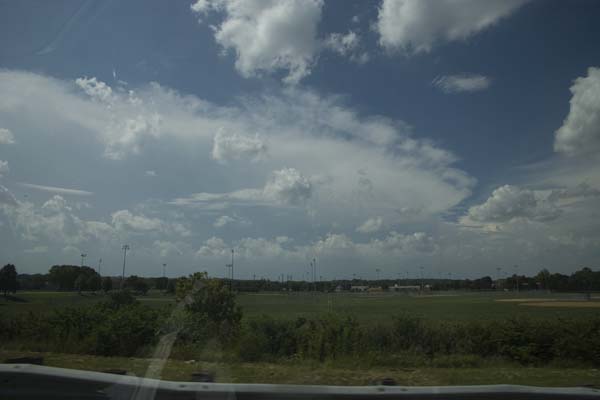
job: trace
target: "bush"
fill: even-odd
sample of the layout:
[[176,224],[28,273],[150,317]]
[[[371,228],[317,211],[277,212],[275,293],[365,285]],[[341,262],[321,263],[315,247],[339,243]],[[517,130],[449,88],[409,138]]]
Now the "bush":
[[238,337],[240,330],[242,313],[240,307],[236,305],[235,296],[220,280],[208,279],[205,273],[198,273],[187,278],[180,279],[177,285],[177,298],[185,302],[185,313],[183,317],[183,328],[178,335],[178,341],[186,343],[197,341],[205,341],[211,338],[218,338],[221,342],[230,344]]
[[237,352],[240,359],[243,361],[251,362],[265,360],[265,356],[269,355],[269,342],[266,336],[255,332],[249,331],[242,334],[238,343],[238,348]]
[[566,364],[573,365],[600,365],[600,318],[581,318],[536,320],[519,318],[495,321],[436,322],[407,315],[398,316],[389,324],[360,324],[354,319],[331,315],[314,319],[298,318],[294,320],[277,319],[265,316],[241,322],[241,314],[233,293],[216,281],[201,281],[194,291],[183,296],[188,303],[168,315],[140,304],[129,292],[114,292],[104,301],[91,306],[57,309],[47,314],[31,313],[0,319],[0,344],[12,343],[31,350],[64,351],[112,356],[130,356],[138,354],[157,342],[160,328],[166,332],[178,331],[176,353],[201,349],[205,355],[206,349],[218,358],[225,348],[225,357],[235,357],[244,361],[309,360],[319,362],[341,362],[352,363],[360,360],[361,365],[457,367],[478,367],[487,359],[504,360],[529,365]]
[[99,304],[103,307],[115,310],[123,306],[131,305],[138,302],[135,298],[130,292],[126,291],[120,291],[111,293],[107,300]]
[[110,277],[104,277],[102,280],[101,286],[103,291],[106,293],[107,293],[112,290],[113,286],[112,278]]
[[150,308],[135,303],[120,307],[111,313],[104,314],[105,319],[97,325],[93,332],[95,343],[94,353],[107,356],[131,356],[136,354],[142,350],[147,346],[155,344],[158,338],[157,332],[159,315],[156,311]]
[[137,354],[147,346],[156,343],[158,338],[157,329],[160,316],[158,312],[150,308],[131,301],[125,294],[105,302],[90,306],[56,309],[48,315],[33,312],[10,319],[0,319],[0,337],[4,343],[10,341],[28,345],[31,350],[60,351],[89,354],[130,356]]
[[316,319],[279,320],[264,316],[245,323],[237,348],[237,356],[244,361],[252,361],[299,357],[308,360],[326,361],[359,358],[363,364],[395,366],[402,365],[449,367],[475,367],[481,365],[484,358],[496,358],[527,365],[544,365],[552,361],[569,359],[600,366],[600,318],[592,319],[544,320],[511,319],[500,321],[446,322],[426,321],[410,316],[403,315],[396,318],[391,325],[359,325],[354,319],[332,316]]
[[145,279],[137,276],[133,275],[128,277],[125,281],[123,286],[128,289],[132,290],[139,294],[146,295],[149,289],[149,286]]

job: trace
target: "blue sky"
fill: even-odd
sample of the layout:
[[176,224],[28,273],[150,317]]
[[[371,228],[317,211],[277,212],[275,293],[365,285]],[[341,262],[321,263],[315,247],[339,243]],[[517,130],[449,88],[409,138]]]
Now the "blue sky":
[[118,274],[121,243],[131,244],[130,273],[154,275],[166,261],[173,276],[203,269],[221,277],[230,247],[238,251],[241,277],[302,274],[311,258],[319,258],[323,277],[374,276],[376,267],[385,275],[415,274],[421,265],[432,275],[477,276],[496,273],[496,267],[533,273],[543,266],[565,272],[597,264],[600,235],[596,212],[599,197],[600,99],[599,5],[593,1],[379,1],[257,1],[213,0],[209,1],[0,2],[0,155],[0,260],[15,263],[22,272],[42,272],[55,263],[78,263],[83,252],[92,266],[102,257],[106,273]]

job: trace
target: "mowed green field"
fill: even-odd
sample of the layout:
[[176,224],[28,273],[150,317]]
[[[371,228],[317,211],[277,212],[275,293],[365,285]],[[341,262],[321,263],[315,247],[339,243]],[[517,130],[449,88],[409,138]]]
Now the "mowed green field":
[[[523,316],[531,318],[583,317],[600,316],[600,299],[597,294],[589,301],[583,301],[582,294],[502,293],[464,293],[435,293],[421,296],[386,293],[366,294],[337,293],[333,294],[295,293],[238,293],[237,301],[244,309],[244,318],[251,319],[264,314],[281,319],[304,317],[312,318],[332,313],[340,317],[353,316],[363,323],[390,323],[394,316],[406,313],[434,320],[489,320]],[[503,360],[490,360],[479,367],[424,367],[391,366],[356,363],[347,366],[343,363],[288,360],[277,362],[246,363],[233,360],[218,360],[211,356],[204,358],[190,355],[187,361],[180,360],[180,356],[168,360],[161,375],[163,379],[189,381],[192,372],[209,371],[215,373],[217,382],[365,385],[389,376],[402,385],[521,384],[548,386],[572,386],[587,385],[600,386],[600,370],[579,365],[568,368],[558,365],[539,367],[524,367]],[[43,352],[37,353],[18,347],[5,347],[0,344],[0,359],[28,356],[43,356],[45,365],[67,368],[97,370],[101,371],[110,368],[124,368],[139,377],[146,373],[150,359]],[[11,300],[0,297],[0,319],[28,312],[49,312],[56,308],[92,304],[107,298],[102,294],[81,294],[70,292],[20,292]],[[142,303],[154,307],[168,307],[176,303],[173,297],[155,291],[138,298]]]
[[[316,317],[330,313],[340,316],[352,316],[361,321],[370,322],[389,322],[394,316],[406,313],[430,319],[443,320],[467,320],[472,319],[483,320],[498,319],[520,316],[535,318],[578,317],[600,316],[600,298],[592,297],[591,302],[583,302],[583,294],[497,293],[462,293],[411,295],[388,293],[334,293],[330,294],[300,293],[240,293],[236,299],[243,309],[245,318],[255,318],[261,315],[267,315],[277,318]],[[85,305],[100,301],[105,297],[101,294],[81,294],[70,292],[19,292],[15,298],[7,300],[0,296],[0,315],[11,315],[35,311],[45,312],[58,307]],[[174,298],[158,292],[151,292],[147,295],[138,297],[142,303],[155,307],[167,306],[174,303]],[[546,306],[532,306],[527,304],[538,303],[537,299]]]
[[[408,314],[419,316],[427,319],[446,320],[485,320],[507,318],[515,316],[523,316],[539,318],[571,317],[580,316],[600,316],[600,307],[595,308],[572,307],[582,299],[582,294],[561,294],[487,293],[446,293],[423,295],[406,295],[389,293],[375,294],[284,294],[262,294],[244,294],[239,296],[239,302],[242,306],[247,318],[263,314],[279,318],[313,317],[327,313],[333,313],[339,316],[353,316],[360,321],[373,322],[385,322],[397,315]],[[525,304],[533,299],[550,300],[563,300],[568,304],[563,307],[534,307]],[[600,306],[600,299],[593,299],[592,301]],[[503,301],[512,299],[528,301]]]

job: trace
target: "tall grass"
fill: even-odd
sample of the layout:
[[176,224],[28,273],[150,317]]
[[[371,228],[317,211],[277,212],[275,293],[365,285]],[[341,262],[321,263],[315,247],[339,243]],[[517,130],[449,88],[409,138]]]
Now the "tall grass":
[[[282,362],[300,360],[322,363],[341,362],[350,365],[354,362],[376,366],[475,366],[506,361],[526,365],[600,365],[600,317],[590,318],[535,319],[517,318],[489,321],[437,321],[406,315],[396,316],[391,323],[379,324],[360,323],[355,318],[330,315],[319,318],[299,318],[291,320],[263,316],[242,322],[233,332],[233,325],[209,324],[202,319],[183,319],[181,332],[175,344],[172,357],[183,358],[196,358],[195,353],[208,357],[218,357],[229,360]],[[50,313],[31,313],[0,319],[0,342],[2,346],[32,350],[120,356],[142,355],[156,343],[167,314],[126,299],[114,300],[85,307],[57,309]]]

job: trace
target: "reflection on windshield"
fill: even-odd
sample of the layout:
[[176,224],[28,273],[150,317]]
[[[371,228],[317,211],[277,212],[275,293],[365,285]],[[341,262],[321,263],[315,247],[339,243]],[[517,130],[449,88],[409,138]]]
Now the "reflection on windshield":
[[[11,387],[47,393],[46,386],[33,388],[21,381],[68,382],[85,389],[127,388],[129,397],[159,397],[166,388],[215,391],[261,394],[277,389],[290,396],[322,390],[343,397],[386,393],[387,386],[433,387],[511,384],[551,388],[600,386],[600,270],[598,264],[600,189],[600,64],[598,49],[600,4],[583,0],[553,3],[530,0],[395,0],[327,2],[320,0],[61,1],[41,4],[25,1],[0,3],[0,363],[0,375],[14,380]],[[515,397],[547,394],[509,386]],[[445,393],[413,388],[407,396]],[[498,395],[485,392],[451,392],[458,396]],[[247,385],[298,384],[300,388]],[[562,394],[592,395],[572,389]]]

